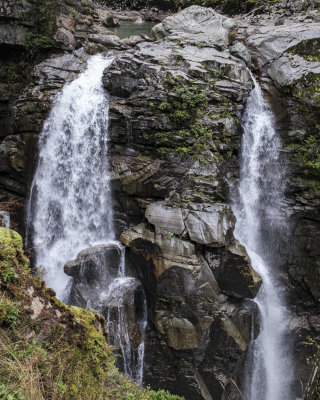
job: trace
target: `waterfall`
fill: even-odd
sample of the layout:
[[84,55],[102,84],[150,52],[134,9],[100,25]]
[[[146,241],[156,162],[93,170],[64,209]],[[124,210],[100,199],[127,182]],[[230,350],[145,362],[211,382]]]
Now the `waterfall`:
[[0,226],[4,226],[5,228],[10,229],[10,213],[5,211],[0,211]]
[[285,234],[287,219],[283,210],[285,181],[285,169],[281,163],[281,143],[275,129],[273,116],[263,97],[262,90],[252,75],[254,87],[247,101],[246,109],[242,118],[244,133],[242,141],[240,179],[237,196],[233,201],[233,209],[237,219],[235,235],[241,243],[245,246],[254,268],[263,277],[263,284],[255,300],[259,310],[260,318],[260,333],[256,339],[252,338],[246,367],[245,400],[291,400],[290,387],[292,379],[290,346],[285,336],[288,328],[289,317],[278,280],[277,259],[273,254],[280,250],[276,247],[277,235]]
[[[143,374],[145,346],[144,341],[147,322],[147,307],[145,293],[139,281],[132,277],[127,276],[123,249],[117,277],[113,280],[104,296],[104,302],[107,308],[107,328],[111,343],[117,346],[121,349],[123,369],[126,374],[135,380],[141,385],[143,380]],[[142,298],[138,302],[142,307],[140,316],[135,316],[135,295],[139,289]],[[131,342],[141,341],[135,351],[132,349]]]
[[[110,174],[108,158],[108,148],[109,102],[102,83],[103,72],[112,62],[113,58],[96,55],[89,59],[87,69],[72,82],[65,85],[62,91],[55,98],[51,112],[45,123],[39,139],[39,159],[31,190],[28,207],[27,240],[32,243],[35,255],[35,264],[44,268],[46,284],[55,290],[58,298],[68,302],[71,280],[64,272],[66,262],[75,258],[81,250],[97,244],[115,243],[121,252],[121,260],[118,267],[118,277],[110,276],[111,284],[99,293],[104,304],[87,299],[87,304],[103,313],[109,306],[107,297],[110,293],[118,300],[117,305],[118,311],[114,317],[119,323],[114,324],[113,339],[112,344],[120,345],[124,362],[124,370],[132,377],[139,376],[139,384],[142,380],[143,366],[139,360],[134,362],[130,344],[129,325],[125,323],[126,313],[125,296],[135,278],[126,277],[124,250],[123,246],[115,240],[114,222],[110,184]],[[113,318],[108,318],[107,328],[111,323]],[[101,268],[107,269],[108,265],[102,265]]]
[[77,79],[65,86],[55,99],[51,113],[45,123],[39,139],[39,147],[40,151],[38,164],[31,189],[28,217],[29,233],[31,228],[36,265],[45,268],[47,284],[54,289],[59,298],[66,299],[69,279],[63,272],[64,264],[92,243],[114,241],[113,214],[111,202],[109,166],[107,154],[108,148],[108,103],[102,84],[102,76],[104,69],[113,62],[111,58],[105,58],[99,55],[91,58],[88,62],[88,67]]

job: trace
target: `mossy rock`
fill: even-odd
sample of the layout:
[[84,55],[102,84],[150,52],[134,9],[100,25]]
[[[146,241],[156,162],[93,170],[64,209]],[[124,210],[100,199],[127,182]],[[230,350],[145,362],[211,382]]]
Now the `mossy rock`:
[[2,227],[0,227],[0,260],[3,261],[4,259],[9,260],[16,258],[20,262],[22,262],[27,265],[29,264],[29,260],[24,256],[23,248],[23,244],[22,237],[15,231]]
[[181,400],[181,398],[164,391],[155,392],[148,389],[143,389],[117,370],[114,364],[115,360],[114,348],[107,343],[106,325],[103,317],[96,313],[73,306],[68,306],[57,299],[51,289],[47,289],[43,281],[31,275],[29,267],[30,263],[23,251],[22,237],[15,231],[0,227],[0,387],[0,398],[4,398],[9,392],[12,400],[52,400],[56,399],[69,400],[92,400],[115,399],[146,400]]

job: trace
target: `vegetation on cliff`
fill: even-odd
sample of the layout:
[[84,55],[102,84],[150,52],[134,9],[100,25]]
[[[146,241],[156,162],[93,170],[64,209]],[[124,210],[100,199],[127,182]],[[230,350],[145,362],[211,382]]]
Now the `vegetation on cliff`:
[[142,389],[118,371],[114,365],[115,359],[112,347],[107,344],[104,318],[97,314],[77,307],[67,306],[55,298],[52,290],[46,288],[44,282],[30,274],[29,260],[25,257],[22,246],[22,238],[14,231],[0,227],[0,355],[1,359],[0,372],[0,398],[10,400],[71,399],[93,399],[162,400],[177,400],[182,399],[162,390],[157,392],[147,389]]

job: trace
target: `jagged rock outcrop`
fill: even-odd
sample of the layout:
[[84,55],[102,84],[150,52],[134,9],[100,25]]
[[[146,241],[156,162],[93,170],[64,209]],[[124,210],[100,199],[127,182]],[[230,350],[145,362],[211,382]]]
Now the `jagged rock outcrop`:
[[[122,40],[106,27],[107,22],[113,19],[112,14],[102,7],[93,2],[69,1],[60,0],[55,2],[35,1],[25,2],[9,0],[0,4],[0,133],[2,162],[0,168],[0,195],[23,204],[28,193],[37,159],[37,140],[44,121],[48,115],[54,97],[64,84],[72,80],[85,68],[88,57],[93,54],[113,48],[128,48],[146,39],[140,36],[135,36]],[[24,232],[23,211],[18,209],[13,218],[18,225],[20,233]]]
[[[278,251],[280,264],[285,275],[283,281],[294,316],[292,322],[292,336],[295,342],[295,373],[306,383],[312,370],[307,365],[306,360],[309,356],[310,347],[305,345],[307,336],[318,337],[320,332],[318,322],[319,280],[318,276],[319,264],[319,246],[320,230],[319,211],[320,203],[319,180],[319,151],[320,147],[319,122],[319,94],[320,68],[319,50],[320,36],[319,25],[320,15],[311,2],[306,3],[305,15],[297,14],[303,5],[296,2],[296,12],[289,13],[273,23],[261,14],[258,28],[252,22],[239,32],[253,59],[253,63],[260,71],[262,84],[274,112],[278,128],[281,134],[287,162],[287,202],[286,207],[291,224],[288,243]],[[301,392],[297,381],[297,393]]]
[[[225,202],[227,195],[225,177],[236,169],[236,159],[241,131],[237,118],[237,114],[252,85],[245,63],[231,54],[224,44],[209,40],[201,45],[194,42],[193,34],[184,30],[182,36],[174,40],[170,37],[154,43],[139,43],[134,50],[116,52],[114,62],[104,73],[104,84],[110,95],[110,111],[111,159],[117,226],[122,242],[127,248],[127,264],[132,274],[141,281],[147,297],[149,321],[146,333],[145,382],[157,388],[164,387],[192,399],[221,398],[225,389],[230,395],[237,390],[230,381],[230,377],[238,378],[237,371],[244,359],[250,336],[255,308],[243,302],[244,298],[254,298],[262,280],[253,270],[245,250],[233,237],[235,219]],[[208,12],[222,21],[223,17],[204,9],[201,17],[205,18]]]
[[198,6],[192,6],[175,15],[168,17],[161,23],[155,26],[152,31],[154,37],[158,40],[167,37],[172,40],[178,40],[182,43],[185,39],[188,42],[201,43],[207,45],[214,45],[218,47],[224,47],[232,42],[232,36],[237,26],[236,21],[217,13],[210,8],[206,8]]
[[[146,361],[145,380],[154,387],[167,388],[193,399],[223,398],[225,391],[231,399],[239,399],[239,394],[229,378],[237,381],[251,336],[253,319],[257,325],[256,311],[243,298],[254,298],[262,281],[252,269],[245,251],[233,236],[234,218],[226,204],[230,182],[234,183],[238,174],[237,159],[242,131],[238,118],[252,85],[246,66],[252,65],[261,76],[261,83],[272,105],[282,137],[288,162],[287,208],[292,220],[290,241],[282,237],[272,250],[278,253],[283,285],[295,314],[291,325],[296,351],[296,374],[306,383],[310,371],[305,362],[308,352],[304,343],[306,335],[319,336],[319,243],[320,236],[319,201],[319,16],[315,1],[290,0],[279,2],[212,1],[205,4],[216,9],[201,9],[201,32],[190,28],[190,20],[184,17],[178,34],[174,33],[181,17],[172,17],[155,30],[158,42],[146,42],[142,36],[121,40],[109,31],[111,13],[89,2],[88,7],[78,1],[68,1],[62,13],[54,14],[55,26],[48,51],[56,53],[35,67],[30,80],[22,82],[11,81],[11,69],[1,67],[0,118],[0,191],[24,199],[30,185],[37,156],[36,142],[44,120],[48,114],[54,95],[83,69],[89,54],[113,49],[115,57],[112,67],[105,72],[104,84],[110,95],[110,150],[117,233],[127,247],[126,257],[130,275],[140,281],[146,293],[149,311],[146,341]],[[20,65],[21,55],[25,48],[25,26],[35,31],[35,18],[30,16],[21,22],[16,13],[16,2],[9,1],[1,11],[0,52],[7,57],[9,44],[14,51],[13,64]],[[65,268],[74,279],[72,302],[85,306],[84,294],[98,284],[101,271],[95,277],[96,265],[87,254]],[[207,16],[220,24],[218,37],[207,37],[218,30],[204,29]],[[227,18],[215,13],[220,8],[230,15],[256,8],[250,15]],[[135,283],[126,305],[129,315],[138,307],[132,301],[136,290]],[[78,273],[84,258],[87,281]],[[193,2],[175,1],[172,7],[187,6]],[[160,8],[164,2],[158,0],[155,5]],[[117,306],[111,295],[108,302]],[[138,343],[137,330],[132,331]],[[297,383],[297,396],[301,394]]]
[[[73,278],[72,281],[69,299],[69,304],[75,304],[84,308],[94,309],[106,317],[109,337],[109,342],[118,347],[122,347],[128,356],[127,364],[130,364],[128,359],[138,358],[138,349],[141,342],[143,340],[141,328],[141,314],[145,313],[143,309],[144,293],[141,283],[137,278],[124,276],[125,270],[126,269],[123,250],[119,247],[119,243],[112,243],[98,245],[85,249],[78,254],[76,259],[67,262],[64,268],[65,273]],[[117,361],[117,365],[124,370],[122,354]],[[124,348],[130,345],[129,349]],[[120,332],[119,329],[126,330]]]
[[[114,244],[108,244],[104,245],[99,245],[91,247],[80,252],[75,260],[68,261],[64,268],[65,273],[73,278],[73,282],[69,300],[70,304],[76,304],[84,308],[91,307],[95,304],[96,305],[102,304],[104,296],[113,279],[117,276],[121,257],[121,250]],[[108,269],[105,268],[107,264]]]

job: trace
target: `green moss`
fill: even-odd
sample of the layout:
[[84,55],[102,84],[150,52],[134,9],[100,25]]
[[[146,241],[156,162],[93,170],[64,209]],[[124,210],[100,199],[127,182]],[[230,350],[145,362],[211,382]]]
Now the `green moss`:
[[157,151],[159,155],[172,153],[182,158],[189,157],[198,158],[198,155],[209,148],[209,142],[212,138],[212,131],[201,123],[201,118],[205,115],[205,111],[208,105],[206,95],[197,85],[191,84],[187,84],[182,77],[173,77],[171,73],[167,73],[166,79],[164,85],[168,91],[168,98],[156,107],[152,103],[152,110],[159,111],[167,116],[173,126],[180,129],[174,129],[171,131],[162,131],[145,135],[145,139],[154,139],[155,143],[158,147]]
[[3,296],[1,300],[0,301],[0,326],[5,325],[11,327],[15,325],[20,321],[21,315],[18,303],[10,299]]
[[211,176],[195,175],[188,175],[187,178],[191,180],[196,180],[207,181],[218,182],[218,179],[215,177]]
[[[33,78],[31,73],[33,66],[39,62],[48,55],[48,51],[54,46],[54,42],[53,38],[56,27],[56,16],[58,11],[61,12],[64,7],[63,1],[59,0],[55,1],[51,0],[31,0],[28,2],[23,0],[19,6],[18,20],[11,24],[17,24],[24,27],[24,31],[25,41],[24,46],[21,50],[11,51],[3,49],[0,59],[0,97],[9,99],[17,97],[26,86],[33,83]],[[25,24],[25,21],[32,21],[32,26]]]
[[311,135],[302,141],[302,143],[295,146],[295,156],[296,160],[303,163],[307,167],[316,172],[320,173],[320,131],[318,135]]
[[313,62],[314,61],[320,61],[320,39],[311,39],[309,40],[305,40],[287,50],[287,52],[303,57],[305,60]]
[[29,260],[24,256],[22,240],[21,236],[15,231],[0,227],[0,283],[8,284],[13,283],[17,283],[20,273],[27,273],[29,266]]
[[299,81],[293,82],[290,86],[286,86],[283,91],[287,96],[292,97],[299,102],[303,103],[317,107],[320,107],[320,75],[310,72],[302,77]]
[[[105,319],[96,313],[73,306],[67,306],[53,296],[52,290],[46,288],[44,283],[30,274],[29,263],[23,252],[22,239],[16,232],[0,227],[0,269],[1,273],[0,292],[0,398],[15,400],[52,400],[56,399],[71,400],[101,400],[105,399],[134,400],[182,400],[181,398],[162,391],[155,392],[148,389],[143,389],[119,372],[114,365],[115,361],[114,349],[106,342]],[[45,318],[32,317],[28,311],[34,298],[44,306]]]
[[[209,148],[209,143],[212,138],[212,130],[205,127],[201,122],[197,121],[188,129],[182,129],[178,131],[174,131],[156,132],[153,136],[162,146],[158,150],[160,154],[166,154],[169,152],[175,153],[174,154],[183,158],[186,157],[190,157],[198,159],[198,155]],[[188,137],[191,140],[190,144],[186,144],[186,140]],[[146,138],[151,138],[148,134]]]
[[194,194],[195,194],[203,198],[204,198],[214,201],[219,202],[221,201],[216,200],[214,196],[208,194],[197,190],[198,189],[195,189],[193,190]]
[[7,229],[3,227],[0,227],[0,256],[2,260],[5,256],[7,260],[10,260],[15,257],[20,257],[23,253],[23,245],[21,236],[16,232],[12,230]]

